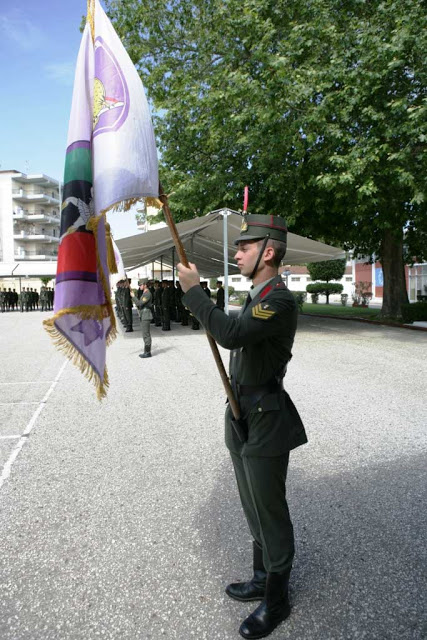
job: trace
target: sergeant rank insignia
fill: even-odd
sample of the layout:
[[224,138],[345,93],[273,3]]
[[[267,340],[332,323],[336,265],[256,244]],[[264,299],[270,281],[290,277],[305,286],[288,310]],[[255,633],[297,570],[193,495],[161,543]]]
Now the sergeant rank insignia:
[[252,308],[252,317],[258,319],[267,320],[274,316],[276,312],[270,309],[269,304],[265,303],[260,303]]

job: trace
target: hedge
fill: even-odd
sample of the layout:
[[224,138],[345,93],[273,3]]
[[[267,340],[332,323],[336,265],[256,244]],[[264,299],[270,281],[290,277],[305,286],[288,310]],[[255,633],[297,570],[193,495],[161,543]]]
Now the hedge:
[[401,312],[404,323],[411,323],[415,321],[427,321],[427,302],[418,302],[411,304],[405,304],[401,305]]
[[318,283],[313,283],[307,285],[306,289],[308,293],[317,293],[321,295],[328,295],[337,293],[341,293],[343,290],[343,285],[336,283],[325,283],[320,282]]

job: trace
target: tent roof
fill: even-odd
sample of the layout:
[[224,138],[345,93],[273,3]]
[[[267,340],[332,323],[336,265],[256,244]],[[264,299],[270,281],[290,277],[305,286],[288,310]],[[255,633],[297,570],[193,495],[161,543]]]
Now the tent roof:
[[[239,236],[242,219],[240,214],[229,209],[222,209],[202,216],[176,224],[178,231],[189,261],[195,263],[200,273],[206,277],[214,277],[224,274],[223,221],[224,214],[227,218],[228,238],[228,270],[230,275],[240,273],[233,259],[236,252],[236,248],[233,242]],[[176,254],[174,260],[174,245],[168,226],[158,229],[120,239],[116,243],[120,251],[125,268],[130,270],[153,262],[162,259],[164,264],[169,266],[178,261]],[[285,258],[286,264],[303,264],[309,262],[317,262],[345,257],[345,253],[342,249],[333,247],[292,233],[288,233],[288,246]]]

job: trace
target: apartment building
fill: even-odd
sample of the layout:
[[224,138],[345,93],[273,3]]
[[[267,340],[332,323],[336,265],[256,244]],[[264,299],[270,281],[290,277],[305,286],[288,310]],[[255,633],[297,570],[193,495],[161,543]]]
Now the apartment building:
[[[20,275],[29,278],[33,278],[45,275],[55,275],[60,233],[60,217],[61,183],[43,174],[25,174],[14,170],[0,171],[0,280],[7,275]],[[4,281],[4,286],[11,286],[10,279]]]

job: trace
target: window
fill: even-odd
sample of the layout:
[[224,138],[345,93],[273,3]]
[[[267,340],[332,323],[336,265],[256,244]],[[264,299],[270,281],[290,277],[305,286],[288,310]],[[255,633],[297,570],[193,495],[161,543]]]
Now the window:
[[232,277],[231,280],[233,282],[240,282],[240,277]]
[[348,282],[351,282],[352,280],[352,276],[348,276],[344,279]]
[[298,282],[300,281],[300,277],[291,277],[291,281]]

